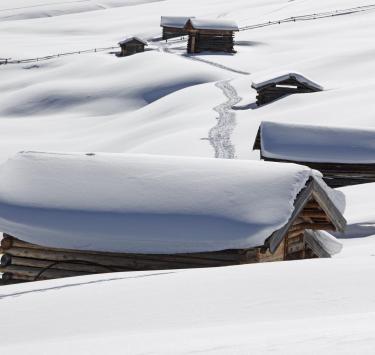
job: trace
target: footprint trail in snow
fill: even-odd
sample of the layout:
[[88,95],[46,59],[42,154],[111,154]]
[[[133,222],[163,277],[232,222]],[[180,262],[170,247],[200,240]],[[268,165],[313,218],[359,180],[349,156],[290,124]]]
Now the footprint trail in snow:
[[241,99],[238,95],[234,87],[230,84],[230,80],[217,82],[215,86],[222,90],[222,91],[228,100],[225,102],[215,107],[214,110],[220,115],[217,119],[217,124],[210,130],[208,139],[215,152],[215,158],[230,159],[235,159],[235,148],[231,141],[231,136],[236,124],[236,115],[232,110],[232,106],[238,103]]

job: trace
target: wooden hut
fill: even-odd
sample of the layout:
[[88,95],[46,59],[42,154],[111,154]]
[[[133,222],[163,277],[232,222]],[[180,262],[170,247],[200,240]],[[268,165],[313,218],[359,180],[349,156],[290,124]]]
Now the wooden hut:
[[188,33],[185,27],[189,19],[194,17],[169,16],[168,16],[162,16],[161,19],[160,26],[163,28],[162,37],[163,40],[167,40],[171,38],[180,37],[182,37],[188,35]]
[[294,94],[318,92],[323,90],[323,87],[316,83],[308,79],[302,75],[297,73],[286,73],[271,78],[267,78],[257,81],[253,81],[252,88],[257,91],[257,105],[259,106],[267,104],[272,102],[283,97]]
[[137,37],[131,37],[123,40],[119,42],[119,47],[120,45],[121,51],[120,56],[127,56],[141,52],[144,52],[145,48],[146,45],[147,47],[147,42]]
[[[0,200],[0,229],[6,231],[1,244],[2,254],[0,271],[4,282],[30,281],[107,272],[212,267],[330,256],[340,250],[340,244],[325,231],[344,231],[346,223],[333,196],[340,193],[329,189],[321,179],[309,168],[292,164],[193,158],[144,156],[57,154],[25,153],[8,162],[0,177],[0,191],[9,191],[5,200]],[[24,194],[33,182],[32,194]]]
[[189,34],[188,45],[187,49],[188,53],[199,53],[203,51],[211,51],[220,52],[235,53],[234,48],[234,33],[240,30],[234,21],[218,19],[214,20],[210,20],[194,18],[190,18],[185,27]]
[[253,147],[254,150],[260,150],[261,159],[275,162],[298,163],[320,171],[327,185],[334,188],[371,182],[375,182],[375,150],[374,146],[375,138],[375,129],[365,129],[367,130],[353,128],[305,125],[270,122],[262,122],[257,134]]

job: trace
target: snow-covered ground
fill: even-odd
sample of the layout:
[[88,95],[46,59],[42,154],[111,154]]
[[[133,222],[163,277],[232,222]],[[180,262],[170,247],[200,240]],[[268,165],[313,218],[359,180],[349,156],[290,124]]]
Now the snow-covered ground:
[[8,354],[95,354],[112,353],[135,354],[218,354],[223,355],[272,354],[373,354],[375,345],[374,329],[375,319],[374,287],[370,277],[375,271],[375,257],[361,255],[361,257],[284,262],[209,269],[109,274],[2,287],[0,294],[1,320],[1,350]]
[[[147,52],[122,59],[109,52],[72,55],[35,63],[0,65],[0,163],[19,151],[37,150],[41,151],[141,153],[184,156],[258,159],[259,153],[250,151],[260,122],[270,121],[373,129],[375,108],[374,11],[309,21],[294,22],[238,32],[235,55],[203,54],[188,58],[185,54],[186,42],[178,40],[162,43],[157,40],[161,33],[159,23],[161,15],[191,15],[208,18],[234,19],[242,26],[294,16],[335,10],[370,4],[370,0],[208,0],[202,1],[164,0],[65,0],[2,0],[0,4],[0,58],[22,59],[111,46],[127,36],[139,36],[150,41]],[[375,184],[340,189],[346,196],[346,218],[350,226],[342,239],[344,250],[331,260],[313,260],[211,269],[111,274],[1,287],[0,292],[1,335],[0,349],[8,354],[67,354],[123,353],[132,354],[335,354],[373,354],[375,347],[375,288],[371,281],[375,266]],[[252,81],[285,71],[301,72],[325,88],[323,92],[291,96],[261,108],[254,107],[256,93],[251,87]]]

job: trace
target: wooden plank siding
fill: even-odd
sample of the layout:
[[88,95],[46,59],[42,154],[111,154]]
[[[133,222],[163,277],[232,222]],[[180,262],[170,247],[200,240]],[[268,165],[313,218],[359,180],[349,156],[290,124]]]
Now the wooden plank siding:
[[162,39],[165,40],[171,39],[174,38],[183,37],[188,35],[188,31],[186,29],[182,28],[167,27],[163,27],[162,34]]
[[323,175],[324,182],[329,186],[333,188],[375,182],[375,164],[355,164],[333,163],[326,163],[302,161],[298,161],[283,159],[268,158],[261,155],[261,158],[266,161],[290,163],[294,163],[307,166],[313,169],[320,171]]
[[320,91],[314,88],[293,78],[289,78],[289,79],[277,82],[270,83],[264,86],[257,89],[256,104],[260,106],[273,102],[279,99],[293,94],[310,93]]
[[144,52],[145,48],[145,44],[134,41],[135,42],[129,42],[125,44],[120,45],[121,51],[120,57],[121,56],[127,56],[138,53]]

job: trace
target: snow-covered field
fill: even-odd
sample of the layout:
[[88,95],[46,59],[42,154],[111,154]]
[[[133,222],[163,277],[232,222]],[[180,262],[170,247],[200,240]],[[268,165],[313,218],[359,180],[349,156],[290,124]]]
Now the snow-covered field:
[[[105,152],[250,159],[258,159],[259,153],[250,151],[260,122],[267,121],[374,129],[375,60],[375,10],[311,21],[294,22],[239,32],[235,55],[204,54],[188,58],[185,54],[186,41],[175,40],[165,43],[157,40],[161,33],[159,23],[161,15],[193,15],[202,17],[234,19],[242,26],[294,16],[335,10],[371,4],[370,0],[191,0],[80,0],[2,0],[0,4],[0,58],[23,59],[112,46],[126,36],[137,35],[150,41],[147,52],[122,59],[109,52],[73,55],[35,63],[0,65],[0,163],[19,151]],[[2,287],[0,291],[0,349],[8,354],[97,354],[105,352],[131,354],[375,354],[375,287],[372,283],[375,261],[375,184],[340,189],[346,196],[345,216],[349,225],[346,234],[340,237],[345,247],[341,253],[329,260],[312,260],[210,269],[110,274]],[[255,94],[251,81],[286,71],[300,72],[324,87],[324,92],[291,96],[261,108],[254,108]]]

